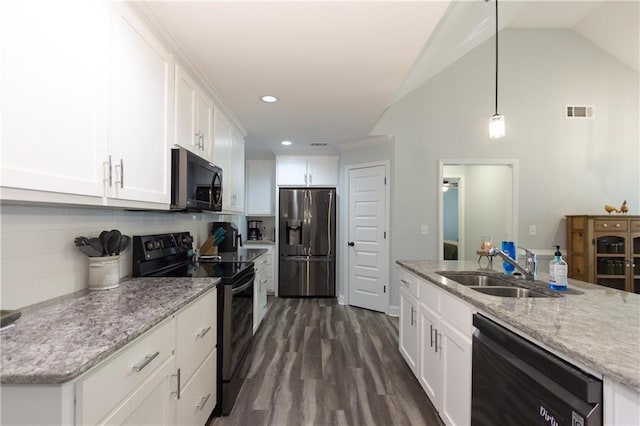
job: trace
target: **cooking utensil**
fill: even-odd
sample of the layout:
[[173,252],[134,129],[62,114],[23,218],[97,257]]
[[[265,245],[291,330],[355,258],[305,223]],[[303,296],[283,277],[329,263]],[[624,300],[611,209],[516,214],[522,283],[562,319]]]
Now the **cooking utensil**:
[[99,251],[103,256],[104,254],[103,248],[103,244],[102,242],[99,238],[93,237],[88,239],[89,246],[91,246],[94,250]]
[[116,230],[112,230],[107,233],[106,240],[107,241],[106,248],[106,255],[111,256],[115,255],[117,250],[119,253],[119,249],[121,240],[121,235],[120,231]]
[[122,252],[126,251],[126,250],[129,246],[131,241],[130,237],[126,235],[122,235],[119,248],[117,253],[115,254],[119,254]]
[[89,244],[88,238],[87,238],[83,236],[78,236],[80,237],[75,238],[74,242],[76,246],[80,247],[81,246],[88,246]]

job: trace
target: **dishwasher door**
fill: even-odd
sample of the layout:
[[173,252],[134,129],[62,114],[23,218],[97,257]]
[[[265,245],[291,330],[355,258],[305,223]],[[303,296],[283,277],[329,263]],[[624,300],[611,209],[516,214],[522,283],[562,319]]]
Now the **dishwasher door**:
[[472,394],[472,425],[523,425],[570,426],[602,425],[602,381],[580,370],[534,344],[479,314],[475,314],[473,321],[476,330],[473,337]]

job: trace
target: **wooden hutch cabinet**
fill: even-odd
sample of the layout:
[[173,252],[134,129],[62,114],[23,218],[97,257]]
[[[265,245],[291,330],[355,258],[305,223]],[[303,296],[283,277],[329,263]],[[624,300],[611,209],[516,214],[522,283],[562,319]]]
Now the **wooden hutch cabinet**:
[[568,277],[630,292],[640,293],[640,216],[614,215],[591,216],[587,215],[572,215],[567,217],[567,237],[569,273]]

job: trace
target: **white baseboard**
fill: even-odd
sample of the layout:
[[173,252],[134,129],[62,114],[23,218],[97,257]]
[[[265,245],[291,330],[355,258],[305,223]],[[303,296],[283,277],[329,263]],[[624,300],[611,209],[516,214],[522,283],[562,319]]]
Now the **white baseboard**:
[[389,305],[387,313],[388,316],[397,317],[399,317],[400,313],[400,310],[399,305]]
[[339,305],[346,305],[346,304],[345,300],[344,295],[339,295],[338,297],[338,301]]

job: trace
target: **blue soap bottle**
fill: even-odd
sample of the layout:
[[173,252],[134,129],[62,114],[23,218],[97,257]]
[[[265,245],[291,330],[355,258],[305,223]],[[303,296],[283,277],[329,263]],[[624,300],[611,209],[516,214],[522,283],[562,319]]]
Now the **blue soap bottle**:
[[560,246],[556,244],[556,251],[554,254],[554,259],[550,262],[549,267],[549,288],[553,290],[558,290],[563,291],[567,289],[568,273],[568,266],[567,262],[562,259],[562,254],[560,251]]

